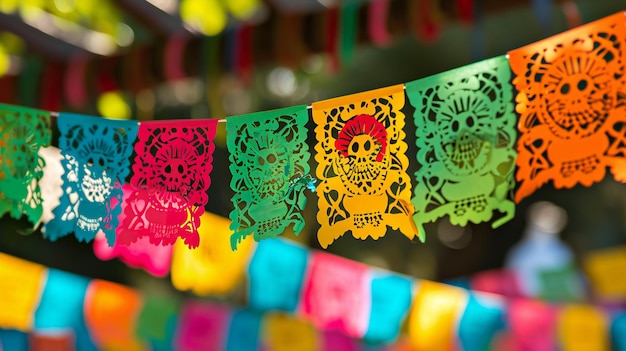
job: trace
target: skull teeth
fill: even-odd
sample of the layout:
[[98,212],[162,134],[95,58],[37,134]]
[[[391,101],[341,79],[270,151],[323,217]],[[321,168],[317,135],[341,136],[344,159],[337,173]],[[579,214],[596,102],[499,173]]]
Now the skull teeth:
[[179,226],[175,225],[149,223],[149,229],[153,235],[153,238],[160,242],[168,243],[169,242],[173,242],[178,235]]
[[282,223],[282,218],[280,217],[274,217],[269,219],[261,221],[257,223],[258,227],[258,231],[259,235],[263,236],[264,233],[271,232],[269,233],[275,232],[279,229]]
[[92,231],[90,232],[96,231],[99,229],[102,218],[101,217],[95,218],[89,218],[85,216],[81,213],[77,221],[77,225],[81,230],[86,231]]

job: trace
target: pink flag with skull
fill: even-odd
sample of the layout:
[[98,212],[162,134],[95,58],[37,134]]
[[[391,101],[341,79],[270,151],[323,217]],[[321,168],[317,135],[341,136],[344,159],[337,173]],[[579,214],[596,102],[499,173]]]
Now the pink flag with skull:
[[198,227],[200,223],[200,217],[208,200],[207,190],[210,184],[210,172],[212,168],[213,140],[216,133],[217,120],[174,120],[172,121],[156,121],[142,122],[139,127],[137,142],[135,146],[136,157],[133,166],[133,175],[129,184],[133,189],[124,210],[125,217],[118,231],[118,242],[123,245],[128,245],[146,235],[151,243],[157,245],[173,245],[180,236],[188,247],[194,248],[199,245]]

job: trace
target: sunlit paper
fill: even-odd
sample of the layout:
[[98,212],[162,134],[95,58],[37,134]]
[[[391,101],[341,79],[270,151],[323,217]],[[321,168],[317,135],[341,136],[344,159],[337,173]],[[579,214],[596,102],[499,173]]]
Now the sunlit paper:
[[[94,253],[100,260],[109,260],[117,257],[123,262],[129,266],[135,268],[140,268],[157,277],[165,277],[170,271],[173,248],[171,245],[164,246],[151,244],[148,237],[141,237],[134,242],[127,245],[122,245],[116,242],[111,248],[104,235],[101,231],[96,235],[93,246]],[[132,187],[123,184],[122,188],[123,192],[122,212],[119,217],[120,223],[125,219],[124,207],[129,205],[127,200],[132,192]]]
[[226,218],[206,212],[200,218],[200,225],[198,229],[201,239],[199,247],[191,251],[183,242],[179,241],[174,245],[174,251],[172,260],[171,273],[172,283],[177,290],[191,290],[194,294],[202,296],[209,295],[227,295],[233,292],[243,278],[249,260],[254,250],[254,242],[251,237],[247,238],[239,244],[238,250],[233,252],[230,245],[230,236],[232,232],[229,228],[231,222]]
[[609,327],[609,316],[597,307],[586,305],[575,305],[564,305],[559,312],[558,321],[558,336],[560,349],[569,351],[604,350],[611,350]]
[[452,350],[456,348],[455,341],[457,333],[458,320],[462,314],[468,299],[468,292],[462,289],[430,281],[418,281],[416,291],[408,321],[408,332],[411,345],[418,350]]
[[515,196],[516,202],[520,201],[551,180],[555,188],[570,188],[576,185],[590,186],[603,179],[608,166],[617,181],[626,181],[626,147],[625,143],[626,117],[623,98],[626,91],[624,71],[624,46],[626,42],[625,14],[619,13],[512,51],[508,53],[511,67],[516,76],[513,81],[516,91],[516,110],[520,115],[519,128],[521,135],[518,141],[517,179],[520,184]]
[[34,314],[42,292],[43,284],[45,284],[45,267],[4,254],[0,252],[0,300],[3,306],[0,310],[0,329],[14,329],[22,331],[32,330]]
[[230,154],[231,188],[236,192],[232,199],[234,208],[230,215],[232,222],[231,228],[234,232],[231,238],[231,245],[234,251],[237,247],[238,243],[252,233],[256,241],[268,238],[273,238],[283,233],[288,226],[292,225],[296,236],[303,229],[305,222],[301,213],[306,203],[305,190],[314,180],[310,178],[308,161],[310,156],[306,142],[308,114],[307,106],[297,106],[284,109],[226,118],[227,144]]
[[51,141],[50,116],[48,112],[27,108],[0,104],[0,216],[10,212],[12,218],[19,219],[24,215],[33,224],[38,222],[42,214],[42,199],[38,183],[43,174],[44,161],[37,153],[41,147],[49,146]]
[[512,87],[510,83],[511,74],[506,57],[501,56],[405,84],[410,103],[415,107],[415,116],[418,170],[415,175],[417,180],[412,201],[415,208],[414,218],[419,230],[423,233],[423,224],[435,221],[447,215],[453,225],[467,226],[468,222],[479,223],[491,221],[496,211],[501,212],[491,224],[495,229],[514,217],[515,211],[513,199],[516,131],[517,116],[514,111]]
[[362,337],[365,333],[368,326],[371,304],[371,278],[366,265],[323,252],[314,252],[312,254],[304,284],[301,303],[301,314],[307,318],[311,319],[317,328],[329,330],[336,330],[353,337]]
[[34,329],[41,331],[39,332],[61,330],[72,331],[83,323],[83,306],[88,285],[89,285],[89,279],[80,276],[50,268],[47,272],[45,284],[40,301],[35,313],[34,324]]
[[313,103],[312,110],[317,141],[315,148],[318,165],[316,174],[319,181],[317,188],[319,210],[317,219],[321,226],[318,232],[318,240],[323,249],[349,231],[355,237],[363,240],[369,237],[377,239],[385,235],[388,227],[399,231],[410,239],[419,235],[412,220],[413,206],[410,201],[411,193],[411,181],[407,172],[408,160],[405,154],[407,146],[404,140],[404,115],[400,110],[406,105],[402,84],[359,94]]
[[263,330],[264,344],[267,350],[280,351],[291,351],[295,350],[308,351],[317,351],[318,347],[321,343],[317,330],[309,321],[298,319],[285,314],[269,313],[264,318]]
[[43,174],[39,183],[42,199],[42,214],[39,221],[45,225],[40,229],[45,233],[45,226],[54,216],[53,211],[60,203],[60,199],[63,194],[63,167],[61,161],[63,157],[59,148],[51,146],[39,148],[39,156],[43,158],[45,165],[43,168]]
[[230,317],[230,311],[227,307],[198,301],[187,301],[183,306],[181,311],[174,349],[182,351],[219,351],[224,350]]
[[63,158],[61,162],[63,167],[63,189],[59,204],[53,211],[54,217],[46,225],[45,236],[53,241],[72,232],[79,241],[91,241],[101,229],[105,234],[108,244],[112,246],[115,241],[115,232],[118,225],[118,216],[121,212],[122,192],[121,187],[130,171],[130,158],[137,132],[137,121],[110,120],[99,117],[95,117],[65,113],[58,115],[57,124],[60,132],[59,145]]
[[89,331],[90,336],[99,348],[105,350],[147,350],[147,345],[136,337],[136,325],[139,314],[143,306],[143,297],[136,291],[128,287],[114,283],[100,280],[92,280],[87,290],[84,305],[85,322]]
[[410,309],[413,296],[412,290],[413,284],[413,280],[397,275],[378,273],[372,273],[373,275],[371,282],[371,308],[368,326],[367,330],[363,338],[367,341],[375,343],[383,342],[388,343],[396,339],[400,331],[402,324]]
[[299,302],[305,274],[309,258],[308,250],[302,246],[282,240],[276,239],[262,241],[258,244],[248,268],[249,279],[248,302],[251,307],[260,310],[281,310],[291,312],[295,312]]
[[556,308],[540,301],[517,299],[511,301],[508,307],[507,316],[508,320],[507,322],[512,334],[512,343],[518,349],[544,351],[550,351],[555,349],[556,343],[556,322],[557,312]]
[[200,223],[200,217],[208,200],[207,190],[210,184],[210,173],[212,169],[212,155],[214,148],[213,140],[216,133],[217,120],[175,120],[171,121],[154,121],[142,122],[139,127],[138,140],[135,146],[136,157],[132,168],[133,174],[129,184],[134,188],[124,212],[126,216],[119,230],[118,239],[122,245],[127,245],[146,235],[153,245],[173,245],[179,236],[190,249],[198,247],[200,239],[197,229]]

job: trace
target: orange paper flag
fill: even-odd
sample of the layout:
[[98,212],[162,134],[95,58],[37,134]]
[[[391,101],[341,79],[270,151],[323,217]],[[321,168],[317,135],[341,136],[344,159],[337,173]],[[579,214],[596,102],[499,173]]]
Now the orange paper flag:
[[319,102],[312,104],[313,119],[316,125],[315,132],[318,141],[316,145],[317,176],[320,182],[316,189],[319,196],[317,219],[321,226],[318,232],[318,240],[323,249],[349,231],[356,238],[364,240],[369,237],[377,239],[385,235],[388,227],[398,230],[411,240],[419,234],[411,217],[414,211],[411,199],[411,181],[407,172],[408,160],[405,154],[408,145],[404,142],[405,134],[403,130],[405,116],[401,111],[405,104],[403,84]]
[[516,109],[520,116],[519,127],[521,135],[518,141],[517,178],[520,185],[515,198],[517,203],[551,180],[556,188],[570,188],[578,184],[589,186],[603,179],[608,166],[617,181],[626,182],[626,114],[624,99],[626,92],[624,69],[624,47],[626,43],[625,13],[619,13],[549,38],[509,52],[510,65],[516,76],[513,82],[517,92]]

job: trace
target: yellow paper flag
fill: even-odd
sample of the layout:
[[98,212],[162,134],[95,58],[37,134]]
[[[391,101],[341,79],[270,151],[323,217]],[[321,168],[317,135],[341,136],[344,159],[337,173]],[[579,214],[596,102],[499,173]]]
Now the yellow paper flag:
[[560,314],[558,330],[560,345],[560,350],[567,351],[577,351],[594,350],[599,351],[606,350],[610,350],[608,330],[608,325],[607,316],[600,310],[591,306],[576,305],[564,306]]
[[290,351],[294,350],[309,351],[316,351],[318,344],[318,335],[317,331],[310,322],[301,319],[297,319],[288,315],[280,313],[267,314],[264,320],[264,330],[263,334],[265,337],[264,343],[268,350],[281,351]]
[[584,258],[584,266],[593,290],[600,298],[607,299],[617,299],[621,300],[626,298],[626,280],[621,278],[626,270],[626,247],[616,247],[608,249],[596,251],[589,254]]
[[0,253],[0,301],[2,301],[2,308],[0,308],[0,329],[16,329],[22,331],[27,331],[32,328],[34,315],[36,309],[43,289],[45,268],[44,266],[32,263],[4,254]]

